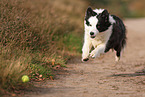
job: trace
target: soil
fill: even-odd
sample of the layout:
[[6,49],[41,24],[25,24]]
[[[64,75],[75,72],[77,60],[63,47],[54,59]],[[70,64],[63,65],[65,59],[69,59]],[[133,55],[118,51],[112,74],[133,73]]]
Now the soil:
[[67,66],[69,68],[65,68],[59,72],[54,80],[49,80],[41,85],[37,85],[37,88],[35,92],[25,94],[24,97],[145,97],[145,25],[145,19],[128,19],[124,21],[124,22],[127,28],[127,44],[126,48],[123,53],[122,56],[121,60],[117,63],[115,61],[115,53],[111,51],[110,51],[104,55],[99,58],[93,59],[91,59],[87,62],[81,63],[81,58],[77,58],[70,62]]

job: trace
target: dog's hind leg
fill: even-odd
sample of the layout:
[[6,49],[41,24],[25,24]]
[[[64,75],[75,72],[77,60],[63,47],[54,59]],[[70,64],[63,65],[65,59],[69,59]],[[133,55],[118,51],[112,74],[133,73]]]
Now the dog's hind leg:
[[116,52],[115,61],[118,62],[119,61],[121,56],[121,50],[122,52],[121,47],[120,45],[116,46],[114,49]]
[[120,53],[122,52],[118,51],[116,53],[115,60],[117,63],[120,59],[120,55],[122,55]]

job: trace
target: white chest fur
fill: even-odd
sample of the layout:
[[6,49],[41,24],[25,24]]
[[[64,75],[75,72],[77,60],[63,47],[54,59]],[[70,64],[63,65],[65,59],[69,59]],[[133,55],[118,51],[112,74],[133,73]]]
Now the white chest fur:
[[90,38],[90,40],[92,44],[94,47],[95,49],[98,45],[102,44],[106,44],[110,37],[112,33],[112,25],[111,25],[108,30],[105,31],[97,34],[95,38]]

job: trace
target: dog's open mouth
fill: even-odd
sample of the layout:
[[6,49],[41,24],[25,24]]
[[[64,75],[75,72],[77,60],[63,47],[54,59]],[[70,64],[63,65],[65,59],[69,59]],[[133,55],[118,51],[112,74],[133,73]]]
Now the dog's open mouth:
[[95,38],[95,35],[91,35],[91,38]]

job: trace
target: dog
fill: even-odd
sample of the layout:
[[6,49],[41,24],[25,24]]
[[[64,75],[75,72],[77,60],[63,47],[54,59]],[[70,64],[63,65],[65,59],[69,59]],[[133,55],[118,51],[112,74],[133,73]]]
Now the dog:
[[[98,57],[102,54],[106,53],[107,52],[111,49],[115,50],[116,52],[115,60],[118,61],[120,60],[121,53],[123,50],[126,44],[126,29],[124,24],[122,20],[118,17],[114,15],[110,15],[108,11],[105,9],[96,9],[94,10],[90,7],[89,6],[86,12],[84,23],[85,28],[84,39],[84,43],[82,49],[82,61],[88,61],[89,59],[89,57],[94,58]],[[91,49],[94,48],[94,50]],[[90,52],[91,50],[91,54]]]

